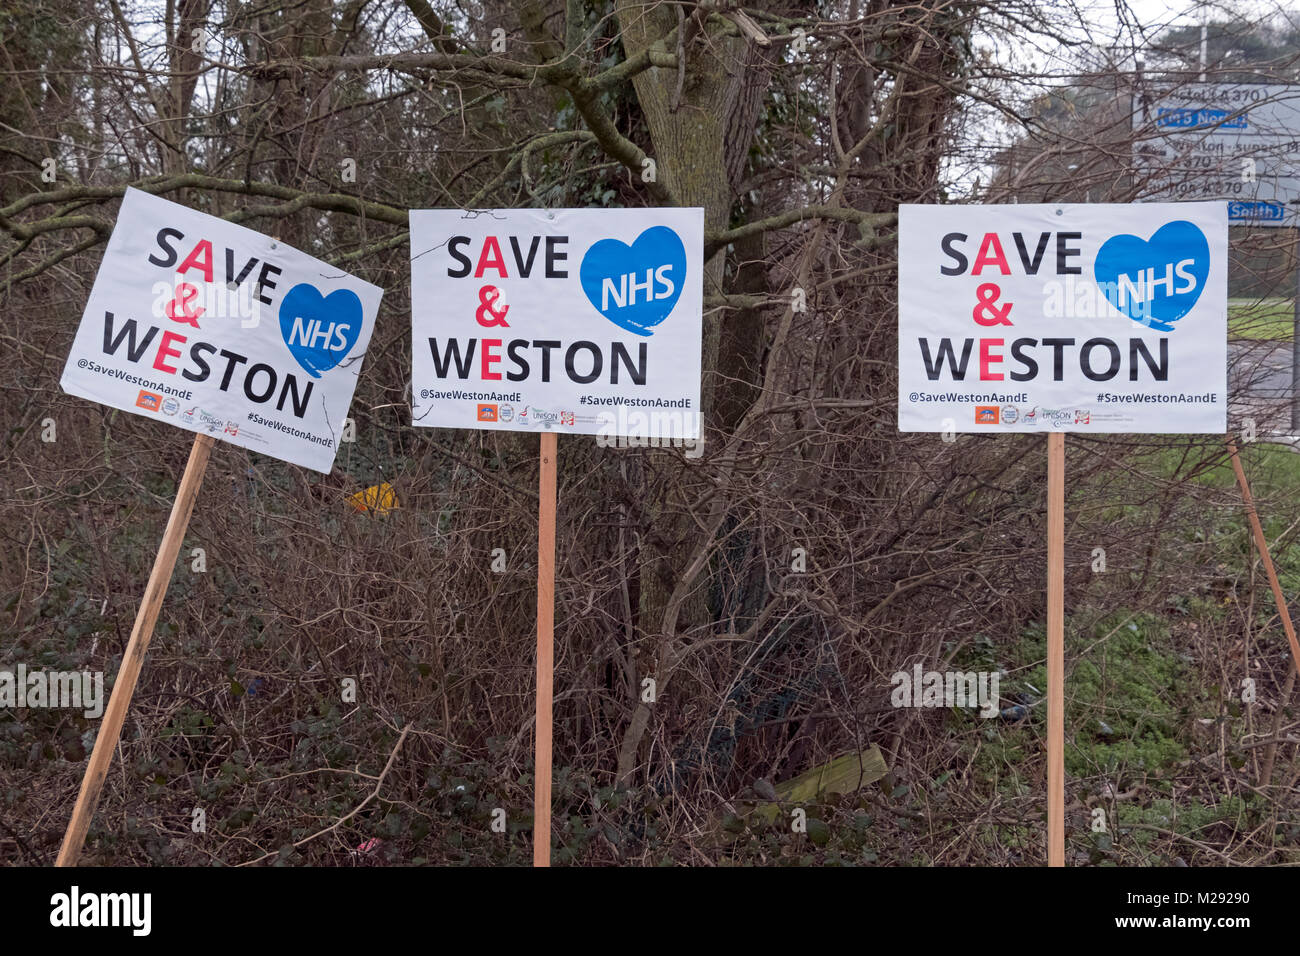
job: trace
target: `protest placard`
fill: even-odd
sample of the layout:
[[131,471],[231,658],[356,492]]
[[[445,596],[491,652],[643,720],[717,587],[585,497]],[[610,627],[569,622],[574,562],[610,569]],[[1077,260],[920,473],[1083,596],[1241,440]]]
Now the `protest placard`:
[[533,431],[551,429],[562,433],[691,440],[700,436],[700,388],[703,273],[703,210],[681,208],[611,209],[420,210],[411,212],[413,368],[413,423],[419,426]]
[[382,294],[380,289],[259,233],[134,189],[127,190],[62,375],[65,392],[197,433],[95,743],[57,860],[59,866],[76,865],[99,798],[215,440],[222,440],[326,473],[331,469]]
[[1224,202],[1194,203],[901,206],[899,221],[899,430],[945,434],[1047,433],[1047,847],[1050,866],[1064,866],[1064,569],[1065,433],[1224,433],[1227,421],[1227,208]]
[[270,237],[135,189],[128,189],[65,365],[61,384],[65,392],[324,472],[331,469],[383,291]]
[[901,206],[899,245],[899,429],[905,431],[994,433],[1042,430],[1091,432],[1222,433],[1226,427],[1227,218],[1225,202],[1093,205]]
[[415,426],[540,432],[534,827],[534,866],[550,866],[554,586],[558,432],[614,439],[629,437],[655,445],[702,440],[700,407],[703,283],[703,210],[698,208],[595,209],[420,210],[411,212],[413,369],[412,412]]

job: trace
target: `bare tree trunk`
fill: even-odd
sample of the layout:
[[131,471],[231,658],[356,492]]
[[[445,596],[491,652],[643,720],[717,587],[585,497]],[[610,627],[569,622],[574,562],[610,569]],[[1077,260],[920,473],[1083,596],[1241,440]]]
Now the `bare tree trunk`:
[[[706,232],[726,228],[733,198],[732,183],[743,167],[767,80],[766,72],[756,69],[763,57],[750,52],[751,41],[708,30],[699,7],[685,15],[682,7],[653,3],[619,2],[617,8],[624,49],[629,59],[660,39],[678,52],[679,69],[652,68],[636,77],[633,84],[650,132],[657,175],[677,205],[703,207]],[[638,621],[641,635],[653,643],[640,657],[663,687],[675,658],[679,624],[705,624],[707,616],[706,588],[698,585],[679,609],[671,605],[675,582],[680,581],[685,561],[698,551],[701,541],[699,527],[689,519],[685,482],[668,483],[646,464],[643,500],[654,503],[644,516],[648,526],[640,553]],[[705,317],[702,356],[703,379],[700,415],[707,426],[716,407],[722,318],[715,312]],[[651,706],[634,699],[635,709],[620,746],[616,780],[628,784],[636,768],[637,754],[650,720]],[[722,292],[726,250],[721,250],[705,265],[704,294]]]

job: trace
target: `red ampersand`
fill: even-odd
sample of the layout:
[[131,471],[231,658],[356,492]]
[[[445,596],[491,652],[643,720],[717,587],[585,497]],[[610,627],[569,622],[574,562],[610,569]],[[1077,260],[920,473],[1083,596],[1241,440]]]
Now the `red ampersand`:
[[493,285],[484,285],[479,291],[480,304],[475,313],[476,320],[482,327],[509,327],[506,318],[510,305],[502,305],[499,312],[493,307],[501,297],[501,291]]
[[[198,318],[204,313],[205,309],[199,306],[196,311],[191,311],[190,303],[198,296],[198,289],[190,283],[182,283],[176,287],[176,293],[166,308],[166,315],[173,320],[199,328]],[[181,313],[177,314],[178,307]]]
[[972,311],[973,320],[978,324],[985,327],[997,325],[1012,325],[1009,319],[1009,313],[1012,307],[1012,302],[1006,302],[998,306],[998,300],[1001,294],[1000,287],[994,283],[983,283],[976,290],[978,303]]

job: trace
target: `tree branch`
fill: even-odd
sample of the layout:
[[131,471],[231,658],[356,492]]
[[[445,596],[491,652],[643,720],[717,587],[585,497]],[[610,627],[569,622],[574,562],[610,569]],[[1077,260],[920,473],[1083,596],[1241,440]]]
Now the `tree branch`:
[[705,255],[706,261],[723,246],[758,234],[785,228],[802,221],[819,219],[852,222],[868,226],[874,229],[894,225],[897,221],[897,213],[870,213],[843,206],[818,205],[797,208],[760,220],[756,220],[734,228],[705,234]]
[[[647,153],[621,134],[598,98],[603,91],[627,83],[635,76],[653,67],[676,68],[678,58],[660,43],[644,49],[632,57],[588,79],[581,76],[576,67],[574,55],[564,53],[552,39],[547,43],[544,38],[540,41],[544,51],[553,55],[545,63],[529,64],[500,57],[466,53],[454,54],[442,52],[375,55],[321,56],[285,61],[273,61],[244,68],[244,72],[266,79],[286,78],[301,70],[324,72],[365,71],[379,69],[407,71],[425,70],[446,71],[467,70],[515,79],[530,85],[539,82],[565,90],[573,97],[575,107],[605,153],[639,176]],[[647,190],[658,203],[665,205],[679,204],[664,184],[657,181],[644,183]]]

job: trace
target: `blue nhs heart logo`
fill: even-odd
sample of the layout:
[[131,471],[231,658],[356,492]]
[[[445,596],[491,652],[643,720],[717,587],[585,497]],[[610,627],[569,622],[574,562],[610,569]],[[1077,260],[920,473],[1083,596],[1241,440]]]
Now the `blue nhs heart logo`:
[[589,248],[580,264],[579,277],[583,290],[594,307],[611,322],[628,331],[647,337],[667,318],[680,296],[686,276],[686,257],[684,245],[676,232],[665,226],[655,226],[644,230],[631,246],[614,239],[600,240]]
[[1191,222],[1180,220],[1166,223],[1147,240],[1128,234],[1113,236],[1101,246],[1093,267],[1097,283],[1116,310],[1143,325],[1162,332],[1172,331],[1176,322],[1193,308],[1200,297],[1209,275],[1210,257],[1208,242],[1203,232]]
[[290,289],[281,302],[279,316],[282,337],[296,360],[314,379],[338,365],[355,347],[362,329],[363,308],[359,297],[349,289],[338,289],[325,297],[311,284],[301,283]]

